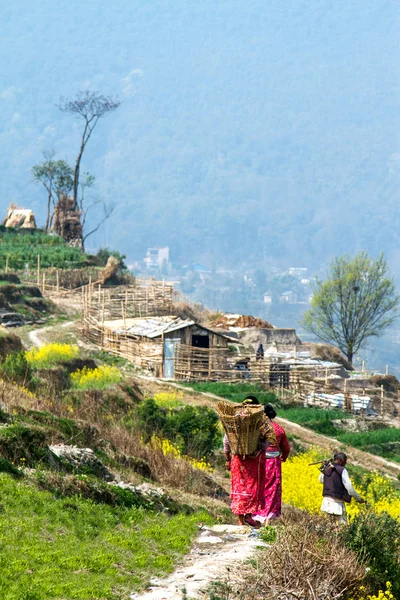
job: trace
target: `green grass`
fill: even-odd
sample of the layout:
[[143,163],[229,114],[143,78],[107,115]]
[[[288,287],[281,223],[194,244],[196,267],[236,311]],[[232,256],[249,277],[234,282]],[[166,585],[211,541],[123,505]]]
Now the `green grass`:
[[349,418],[351,416],[343,411],[332,409],[325,409],[313,407],[304,407],[297,405],[295,406],[280,406],[277,410],[278,416],[313,430],[324,435],[337,436],[341,431],[332,424],[332,420]]
[[126,599],[132,591],[143,589],[151,577],[164,575],[172,570],[177,559],[187,552],[197,529],[197,521],[210,523],[211,519],[206,512],[202,511],[189,516],[181,514],[170,517],[140,508],[122,508],[99,504],[76,497],[56,500],[52,494],[38,490],[22,481],[17,481],[7,474],[0,473],[1,516],[0,523],[0,597],[4,600],[88,599],[107,600]]
[[68,245],[62,238],[52,235],[48,235],[41,231],[37,230],[25,230],[7,229],[1,225],[0,230],[0,269],[4,269],[8,257],[8,267],[11,269],[24,269],[27,263],[32,271],[36,269],[38,253],[40,256],[41,268],[53,267],[64,268],[75,268],[85,266],[88,258],[78,248],[74,248]]
[[204,382],[198,383],[194,382],[192,383],[183,383],[188,387],[192,388],[197,391],[206,392],[214,394],[238,403],[242,402],[246,396],[253,395],[257,397],[261,403],[269,403],[276,404],[278,403],[278,399],[274,393],[265,390],[261,385],[246,383],[231,383],[209,382]]

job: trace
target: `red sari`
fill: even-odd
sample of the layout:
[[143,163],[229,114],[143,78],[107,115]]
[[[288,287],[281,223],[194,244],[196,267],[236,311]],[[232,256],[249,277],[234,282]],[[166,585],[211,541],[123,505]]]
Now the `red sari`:
[[264,507],[265,469],[265,452],[261,451],[257,456],[250,456],[242,457],[238,455],[233,455],[231,461],[231,508],[233,513],[238,515],[255,514],[261,511]]
[[261,521],[274,519],[281,516],[282,502],[282,460],[286,460],[290,452],[290,446],[284,430],[280,425],[272,421],[272,425],[275,431],[277,443],[269,446],[266,451],[268,453],[280,452],[280,456],[266,458],[265,469],[265,485],[264,489],[265,505],[263,509],[259,510],[254,518]]

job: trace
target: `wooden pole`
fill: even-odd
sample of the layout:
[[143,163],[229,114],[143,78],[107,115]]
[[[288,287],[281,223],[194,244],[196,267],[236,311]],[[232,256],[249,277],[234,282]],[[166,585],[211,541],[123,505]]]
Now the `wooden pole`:
[[124,306],[124,302],[122,300],[121,303],[121,308],[123,319],[124,329],[126,332],[126,314]]
[[40,254],[38,254],[37,259],[37,284],[40,288]]
[[104,328],[105,306],[105,293],[103,290],[102,307],[102,324]]
[[57,292],[61,291],[60,290],[60,284],[59,275],[59,271],[57,268],[56,273],[56,280]]
[[365,362],[363,359],[362,364],[362,370],[361,368],[363,374],[364,372],[365,366]]
[[46,274],[47,273],[43,272],[43,293],[45,292],[46,280]]

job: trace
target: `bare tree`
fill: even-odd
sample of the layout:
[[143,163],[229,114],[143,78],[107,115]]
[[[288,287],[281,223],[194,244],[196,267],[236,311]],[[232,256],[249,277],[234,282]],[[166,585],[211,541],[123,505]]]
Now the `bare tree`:
[[81,160],[86,146],[100,118],[108,113],[116,110],[120,105],[118,98],[107,97],[97,92],[83,91],[77,93],[75,99],[69,101],[61,96],[58,107],[61,111],[73,115],[77,115],[83,119],[84,125],[79,152],[75,163],[73,189],[73,197],[75,209],[79,207],[78,193],[80,181],[80,170]]
[[36,165],[32,168],[32,173],[35,181],[42,184],[45,188],[47,192],[47,213],[45,229],[47,233],[51,228],[53,213],[52,207],[54,208],[56,201],[60,199],[63,194],[67,194],[73,188],[73,171],[69,165],[63,160],[54,160],[55,150],[42,152],[45,160],[40,164]]
[[116,206],[108,205],[104,200],[99,200],[94,202],[86,208],[84,213],[82,217],[82,227],[86,226],[85,225],[86,219],[88,212],[92,207],[100,205],[102,206],[103,216],[95,227],[91,230],[83,235],[82,244],[83,242],[83,249],[86,240],[90,235],[94,234],[107,219],[109,219],[114,212]]

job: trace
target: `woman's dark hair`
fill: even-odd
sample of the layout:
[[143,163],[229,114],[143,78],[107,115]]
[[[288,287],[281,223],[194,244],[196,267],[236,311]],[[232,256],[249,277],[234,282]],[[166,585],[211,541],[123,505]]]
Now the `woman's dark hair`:
[[250,395],[243,400],[243,404],[250,405],[258,405],[260,404],[258,399],[254,396]]
[[277,415],[277,414],[274,408],[271,404],[265,404],[264,407],[264,411],[266,415],[269,419],[274,419]]

